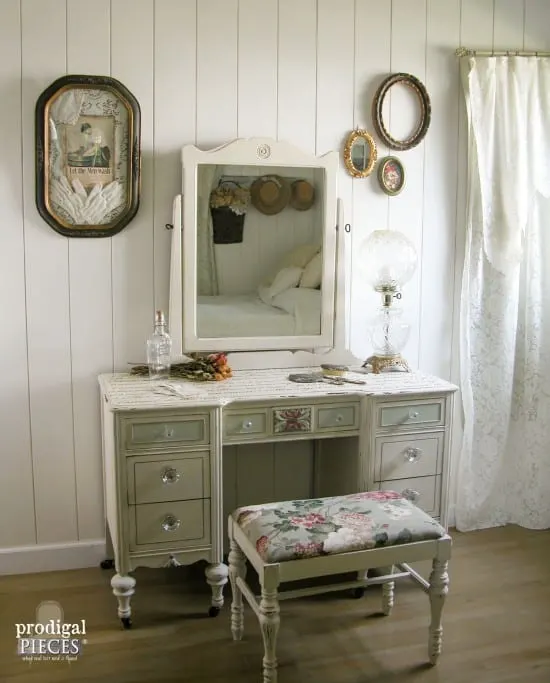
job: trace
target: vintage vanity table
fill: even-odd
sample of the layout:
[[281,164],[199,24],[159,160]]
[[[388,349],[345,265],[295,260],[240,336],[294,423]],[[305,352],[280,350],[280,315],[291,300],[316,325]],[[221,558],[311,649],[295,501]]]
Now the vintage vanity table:
[[[212,589],[211,616],[219,612],[229,571],[223,562],[227,514],[237,500],[234,488],[239,488],[239,504],[266,502],[253,497],[258,477],[241,470],[238,482],[226,470],[227,463],[243,453],[260,455],[269,443],[286,464],[279,479],[288,482],[294,498],[298,475],[287,455],[300,457],[295,448],[309,448],[311,469],[304,479],[300,496],[333,495],[374,488],[406,491],[419,505],[446,525],[449,452],[454,386],[442,380],[415,373],[360,374],[360,362],[347,351],[345,328],[346,284],[343,267],[349,234],[345,231],[336,186],[338,155],[308,156],[287,144],[265,139],[240,140],[208,153],[189,146],[183,150],[183,197],[175,198],[170,291],[170,327],[176,355],[198,351],[228,351],[234,377],[220,382],[171,382],[181,393],[170,393],[157,383],[124,373],[100,376],[105,497],[108,550],[112,550],[116,571],[111,581],[123,626],[129,627],[135,582],[131,572],[139,566],[157,567],[207,561],[206,578]],[[273,216],[248,205],[241,240],[214,244],[209,201],[211,190],[225,182],[238,183],[245,192],[257,178],[270,176],[293,182],[305,178],[315,189],[315,203],[306,213],[287,207]],[[297,279],[281,293],[272,291],[281,270],[309,268],[291,264],[308,251],[323,254],[318,286],[312,279],[301,293]],[[297,383],[289,381],[289,373],[315,373],[321,363],[342,363],[358,370],[347,375],[363,384]],[[262,477],[274,477],[272,460]]]

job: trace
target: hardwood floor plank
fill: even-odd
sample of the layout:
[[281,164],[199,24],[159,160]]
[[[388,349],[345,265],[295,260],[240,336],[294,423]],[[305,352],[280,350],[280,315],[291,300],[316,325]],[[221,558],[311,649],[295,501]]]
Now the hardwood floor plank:
[[[444,612],[443,654],[436,669],[425,666],[429,609],[426,595],[409,581],[398,582],[394,611],[389,618],[380,617],[380,588],[369,589],[363,599],[356,600],[346,593],[321,595],[282,603],[278,650],[280,683],[506,683],[549,683],[550,673],[550,531],[532,531],[511,527],[461,534],[455,531],[449,596]],[[200,564],[192,567],[136,571],[137,591],[132,603],[134,627],[130,632],[121,630],[109,582],[112,572],[95,569],[0,577],[0,680],[4,683],[90,683],[102,680],[124,683],[166,683],[175,681],[194,683],[260,683],[262,646],[257,620],[249,608],[245,608],[245,637],[240,643],[232,643],[229,622],[230,590],[226,590],[226,605],[217,619],[208,618],[209,593]],[[33,623],[36,606],[43,600],[57,600],[63,606],[67,623],[87,619],[88,640],[79,659],[74,663],[21,662],[15,654],[15,623]]]

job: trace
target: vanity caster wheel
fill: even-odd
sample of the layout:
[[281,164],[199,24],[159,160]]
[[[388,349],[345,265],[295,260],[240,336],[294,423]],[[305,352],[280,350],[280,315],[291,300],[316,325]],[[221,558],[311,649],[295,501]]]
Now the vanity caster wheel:
[[114,567],[114,560],[112,559],[106,559],[102,561],[101,560],[100,565],[101,569],[108,570],[113,569]]
[[215,606],[211,606],[209,609],[208,614],[209,617],[216,617],[218,616],[220,612],[220,608]]
[[129,617],[124,617],[120,619],[123,627],[126,630],[130,629],[132,626],[131,618]]
[[354,599],[359,599],[363,597],[365,593],[365,588],[361,587],[359,587],[352,590],[352,595]]

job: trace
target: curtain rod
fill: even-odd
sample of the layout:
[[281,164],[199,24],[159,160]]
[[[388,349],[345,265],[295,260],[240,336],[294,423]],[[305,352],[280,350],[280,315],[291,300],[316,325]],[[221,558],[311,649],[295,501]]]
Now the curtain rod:
[[460,47],[455,50],[455,54],[457,57],[472,56],[511,56],[534,57],[550,57],[550,52],[538,51],[504,50],[492,50],[490,51],[476,50]]

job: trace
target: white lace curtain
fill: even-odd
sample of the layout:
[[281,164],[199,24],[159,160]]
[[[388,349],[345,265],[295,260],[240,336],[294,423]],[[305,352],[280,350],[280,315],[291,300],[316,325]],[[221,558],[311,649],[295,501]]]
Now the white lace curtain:
[[461,385],[465,419],[462,450],[457,467],[456,526],[462,531],[514,523],[530,528],[550,528],[550,59],[533,57],[463,58],[462,69],[469,124],[467,233],[461,300]]

